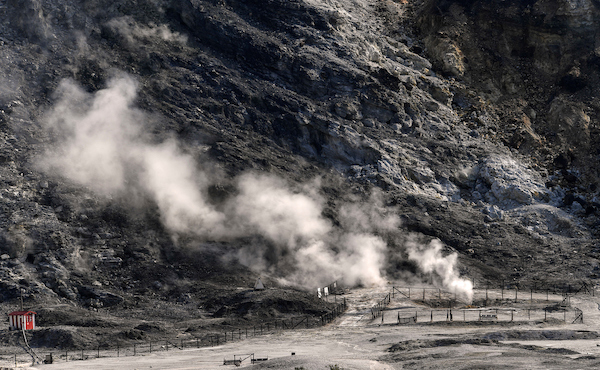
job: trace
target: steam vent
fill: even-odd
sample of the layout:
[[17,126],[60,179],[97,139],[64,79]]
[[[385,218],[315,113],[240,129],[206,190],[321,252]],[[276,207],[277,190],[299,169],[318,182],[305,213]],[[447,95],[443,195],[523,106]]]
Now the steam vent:
[[507,368],[552,369],[600,367],[600,1],[590,0],[65,0],[0,0],[0,307],[5,316],[0,327],[0,368],[95,369],[221,369],[228,367],[299,369],[438,369]]

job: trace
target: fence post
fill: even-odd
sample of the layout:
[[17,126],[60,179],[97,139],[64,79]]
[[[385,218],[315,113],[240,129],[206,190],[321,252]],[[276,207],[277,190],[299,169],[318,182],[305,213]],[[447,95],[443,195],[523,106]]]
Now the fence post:
[[169,349],[168,341],[165,341],[166,349],[167,352]]
[[134,342],[133,348],[134,352],[133,355],[136,356],[136,345]]
[[100,353],[99,346],[97,348],[97,358],[101,357],[100,356]]
[[119,357],[120,353],[120,349],[118,341],[117,343],[117,357]]
[[152,353],[152,342],[150,339],[149,346],[149,353]]

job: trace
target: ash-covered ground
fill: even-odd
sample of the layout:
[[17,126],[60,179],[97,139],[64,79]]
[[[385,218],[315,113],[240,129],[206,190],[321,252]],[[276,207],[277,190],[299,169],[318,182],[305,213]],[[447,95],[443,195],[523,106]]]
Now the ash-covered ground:
[[[598,273],[597,125],[598,109],[598,5],[593,1],[373,1],[193,0],[86,1],[0,0],[0,296],[5,312],[23,307],[40,312],[38,324],[58,330],[43,346],[145,336],[211,331],[211,324],[241,327],[274,318],[324,314],[331,308],[315,298],[315,289],[337,280],[349,286],[378,286],[393,278],[412,283],[427,282],[470,297],[470,283],[537,288],[585,280],[593,285]],[[249,292],[259,275],[271,290],[259,299]],[[77,327],[77,335],[64,335],[59,326]]]

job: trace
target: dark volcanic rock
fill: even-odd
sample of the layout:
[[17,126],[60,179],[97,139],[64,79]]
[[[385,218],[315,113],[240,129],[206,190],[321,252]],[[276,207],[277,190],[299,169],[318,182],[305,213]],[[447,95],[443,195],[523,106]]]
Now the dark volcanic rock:
[[[69,302],[93,311],[151,310],[167,302],[166,318],[182,307],[203,307],[196,315],[243,318],[299,314],[318,315],[329,309],[307,293],[277,288],[269,297],[234,290],[251,288],[258,274],[269,276],[272,288],[283,282],[314,290],[319,269],[327,276],[364,269],[341,266],[340,259],[366,261],[365,248],[378,254],[376,270],[388,277],[419,274],[419,265],[408,257],[407,245],[416,240],[424,246],[435,237],[445,243],[444,253],[458,252],[457,275],[467,275],[478,283],[509,281],[514,285],[559,281],[575,271],[578,279],[598,278],[598,134],[599,102],[598,8],[594,1],[461,1],[383,2],[251,0],[89,1],[14,0],[0,7],[0,80],[0,298],[14,306],[22,293],[27,306]],[[239,201],[247,178],[266,180],[255,186],[268,194],[265,208]],[[317,255],[334,258],[327,268],[312,262],[301,267],[302,257],[327,244]],[[318,208],[311,225],[280,226],[290,213],[305,221],[312,207]],[[39,341],[48,344],[55,337],[66,343],[80,334],[70,331],[46,332]],[[101,140],[70,147],[71,140],[86,132]],[[248,208],[263,216],[282,204],[284,211],[262,223]],[[145,335],[145,328],[128,328],[119,335],[129,339]],[[111,135],[86,124],[95,119],[111,126]],[[46,319],[49,325],[66,324],[56,312]],[[274,195],[283,193],[298,203],[274,202]],[[102,175],[83,180],[86,174],[97,170]],[[97,148],[97,157],[87,158],[90,148]],[[119,164],[102,172],[105,163]],[[161,176],[148,175],[154,167]],[[75,158],[66,164],[57,160]]]

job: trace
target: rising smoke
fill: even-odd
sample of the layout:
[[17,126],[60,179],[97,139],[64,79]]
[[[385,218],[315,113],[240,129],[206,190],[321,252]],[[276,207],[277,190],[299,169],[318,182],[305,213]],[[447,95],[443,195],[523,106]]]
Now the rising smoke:
[[443,244],[437,239],[432,240],[428,245],[424,245],[416,241],[416,238],[412,237],[407,241],[406,246],[408,251],[409,259],[415,261],[418,265],[421,271],[435,279],[434,284],[443,286],[447,290],[468,301],[472,301],[473,293],[473,288],[472,283],[468,280],[460,278],[458,272],[456,271],[457,253],[452,253],[445,256],[442,254]]
[[[241,237],[251,241],[239,247],[235,257],[247,265],[278,272],[285,271],[282,282],[308,287],[318,286],[341,278],[348,285],[379,285],[385,282],[386,255],[389,251],[384,236],[398,231],[399,220],[392,209],[384,207],[381,195],[374,192],[368,202],[345,203],[339,206],[339,227],[323,216],[324,200],[319,194],[318,181],[293,188],[283,179],[271,175],[248,172],[234,179],[236,193],[217,208],[208,197],[208,188],[213,182],[209,171],[202,170],[195,159],[182,151],[177,141],[170,139],[157,144],[144,135],[149,116],[135,107],[137,84],[131,77],[122,75],[110,80],[106,88],[91,94],[84,91],[71,80],[62,81],[56,95],[57,102],[46,118],[45,125],[55,141],[51,148],[37,159],[38,167],[47,173],[59,175],[105,196],[121,196],[127,199],[129,194],[142,193],[157,205],[163,225],[175,235],[185,233],[202,240],[231,241]],[[455,256],[440,257],[440,244],[433,243],[426,249],[409,243],[410,258],[416,261],[424,272],[438,275],[445,287],[467,290],[454,271]]]

